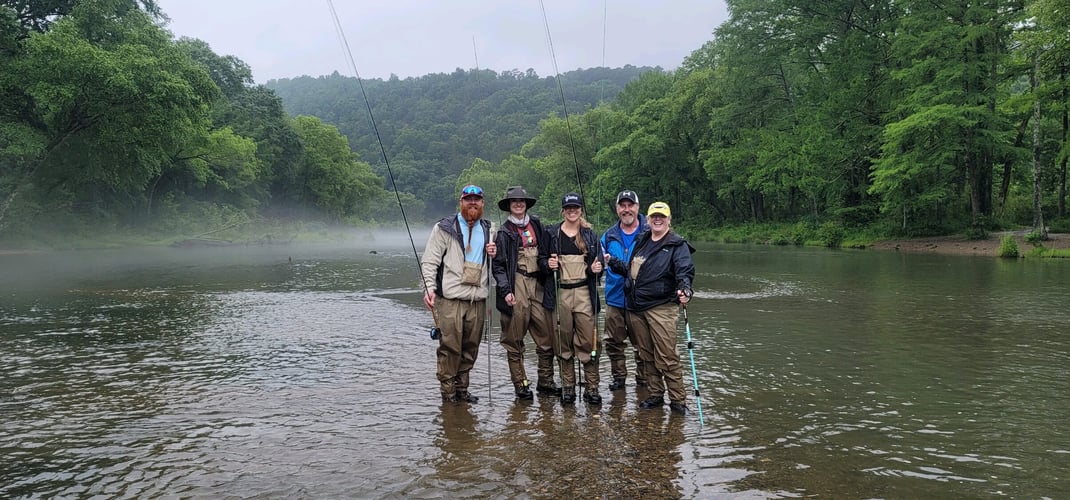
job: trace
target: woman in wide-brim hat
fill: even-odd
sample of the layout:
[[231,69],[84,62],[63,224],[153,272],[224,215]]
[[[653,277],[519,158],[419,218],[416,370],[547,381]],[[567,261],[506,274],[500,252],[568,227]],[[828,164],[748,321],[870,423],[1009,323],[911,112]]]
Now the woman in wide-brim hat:
[[493,268],[497,293],[496,307],[501,313],[501,335],[500,342],[506,351],[510,375],[517,399],[530,400],[533,396],[524,366],[524,337],[529,331],[535,346],[538,363],[538,382],[536,388],[540,394],[560,396],[560,388],[554,383],[553,360],[555,356],[551,316],[556,300],[552,276],[548,264],[550,249],[550,238],[539,218],[528,214],[528,209],[537,202],[519,185],[507,189],[506,195],[497,205],[509,214],[496,235],[495,241],[498,252],[493,261]]
[[532,207],[536,204],[536,199],[529,196],[522,186],[513,186],[508,188],[505,197],[498,202],[499,209],[506,212],[511,212],[511,202],[514,200],[521,200],[525,202],[526,207],[524,210],[524,215]]

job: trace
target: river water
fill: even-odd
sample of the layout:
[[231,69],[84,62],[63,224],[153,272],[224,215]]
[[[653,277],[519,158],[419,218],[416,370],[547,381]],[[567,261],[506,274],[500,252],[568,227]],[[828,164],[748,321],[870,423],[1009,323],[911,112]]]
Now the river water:
[[[553,399],[514,403],[495,316],[471,379],[478,405],[441,404],[434,374],[435,343],[427,336],[432,319],[420,303],[415,259],[409,241],[364,239],[343,245],[176,249],[0,255],[0,497],[176,497],[525,498],[573,497],[614,498],[1068,498],[1070,489],[1070,263],[799,248],[698,245],[696,295],[688,313],[703,415],[692,397],[687,418],[637,408],[642,388],[608,393],[608,359],[602,365],[604,405],[563,408]],[[680,321],[681,353],[687,363],[685,321]]]

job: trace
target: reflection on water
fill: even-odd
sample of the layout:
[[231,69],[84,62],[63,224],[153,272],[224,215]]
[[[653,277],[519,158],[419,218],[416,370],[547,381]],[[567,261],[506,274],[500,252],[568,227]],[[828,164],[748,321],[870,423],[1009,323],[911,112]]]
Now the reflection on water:
[[605,394],[604,405],[562,408],[552,397],[514,404],[497,330],[491,330],[472,375],[478,405],[441,405],[434,376],[434,344],[425,335],[431,320],[419,301],[414,257],[403,247],[356,245],[342,249],[310,248],[177,250],[0,256],[0,417],[0,496],[210,496],[455,498],[568,497],[645,498],[897,497],[1063,497],[1070,488],[1070,435],[1060,430],[1070,418],[1070,341],[1067,336],[1070,265],[1058,263],[740,246],[703,246],[696,255],[698,289],[689,313],[706,422],[636,408],[646,394],[640,387]]

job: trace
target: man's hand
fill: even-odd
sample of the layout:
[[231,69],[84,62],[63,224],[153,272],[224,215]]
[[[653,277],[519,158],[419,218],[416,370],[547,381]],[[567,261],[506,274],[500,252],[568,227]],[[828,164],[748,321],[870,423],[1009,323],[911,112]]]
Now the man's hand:
[[510,293],[505,296],[505,303],[511,307],[516,305],[516,299],[514,293]]
[[434,292],[427,290],[423,298],[424,303],[428,310],[433,310],[435,298]]
[[491,242],[486,245],[486,251],[487,255],[491,258],[494,258],[496,255],[496,244],[493,242]]

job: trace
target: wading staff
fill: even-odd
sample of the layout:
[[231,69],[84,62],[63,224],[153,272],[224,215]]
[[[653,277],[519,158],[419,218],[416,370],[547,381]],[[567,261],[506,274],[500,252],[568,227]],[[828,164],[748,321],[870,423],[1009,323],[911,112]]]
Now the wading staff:
[[693,381],[694,387],[694,391],[700,424],[700,427],[704,422],[703,413],[698,382],[695,362],[694,357],[694,344],[692,340],[691,331],[689,324],[686,305],[681,305],[685,322],[685,328],[687,339],[687,345],[689,353]]
[[[487,267],[487,278],[486,282],[488,291],[488,295],[486,300],[487,314],[484,325],[483,332],[486,344],[486,352],[485,357],[487,358],[488,370],[488,404],[492,403],[492,399],[491,362],[491,358],[490,354],[491,344],[490,335],[492,314],[491,307],[491,298],[493,294],[490,287],[492,274],[492,267],[490,257],[486,249],[487,242],[484,242],[484,263]],[[493,231],[488,231],[488,237],[493,234]]]
[[[326,0],[331,12],[337,34],[347,58],[351,69],[358,83],[368,114],[371,125],[376,137],[397,201],[410,242],[416,263],[421,285],[426,295],[431,294],[424,280],[418,252],[411,232],[396,183],[381,136],[378,130],[377,126],[368,97],[356,67],[353,56],[332,0]],[[441,330],[437,325],[437,316],[432,306],[431,311],[433,322],[433,326],[430,331],[430,339],[437,340],[441,338]]]
[[[594,317],[595,325],[593,346],[591,354],[592,359],[597,359],[598,354],[599,318],[599,311],[594,311],[594,304],[592,301],[592,312]],[[601,270],[599,274],[604,273],[605,271],[606,264],[602,255],[602,247],[595,233],[596,249],[594,261],[601,263]],[[597,301],[599,276],[596,276],[595,281],[595,298]]]

